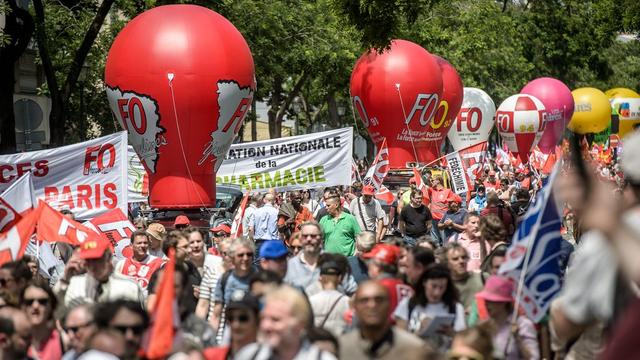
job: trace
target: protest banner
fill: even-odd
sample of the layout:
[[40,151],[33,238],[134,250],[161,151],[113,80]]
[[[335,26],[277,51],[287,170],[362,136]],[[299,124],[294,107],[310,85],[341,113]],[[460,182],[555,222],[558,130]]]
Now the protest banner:
[[135,227],[124,213],[119,209],[115,209],[94,218],[82,224],[92,229],[98,233],[103,235],[103,237],[110,241],[115,248],[121,240],[129,240],[132,234],[136,231]]
[[114,134],[84,142],[52,149],[0,156],[0,192],[5,190],[27,172],[31,172],[36,198],[45,202],[56,209],[69,208],[78,219],[88,219],[119,207],[125,214],[127,210],[127,177],[125,176],[127,167],[127,142],[126,131]]
[[128,198],[128,203],[147,203],[149,194],[149,177],[140,159],[133,146],[129,145],[127,155],[127,176]]
[[465,169],[461,158],[459,153],[457,151],[446,155],[446,158],[451,176],[454,192],[459,195],[467,193],[468,189],[467,183],[467,179],[465,173]]
[[286,191],[305,188],[318,188],[341,185],[350,185],[351,181],[353,128],[345,128],[330,131],[305,135],[232,145],[222,165],[216,175],[216,184],[231,184],[240,185],[243,190],[262,191],[273,188],[279,191]]

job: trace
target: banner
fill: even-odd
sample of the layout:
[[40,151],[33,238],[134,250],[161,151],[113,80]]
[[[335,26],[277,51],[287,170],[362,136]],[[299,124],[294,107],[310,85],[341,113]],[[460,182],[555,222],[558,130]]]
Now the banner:
[[459,152],[454,152],[446,155],[446,159],[448,164],[448,168],[450,173],[454,192],[459,195],[466,195],[468,189],[464,166],[461,158]]
[[307,188],[320,188],[329,186],[346,185],[351,185],[351,175],[353,132],[353,128],[344,128],[330,131],[305,135],[232,145],[216,175],[216,184],[233,184],[242,186],[242,190],[263,191],[270,188],[285,191]]
[[149,177],[133,146],[129,145],[127,152],[127,163],[128,165],[127,170],[128,202],[131,203],[141,203],[139,202],[147,203],[149,194]]
[[363,180],[363,185],[372,185],[377,192],[381,187],[383,182],[389,170],[389,151],[387,147],[386,137],[383,141],[371,167],[368,170]]
[[552,191],[552,185],[559,169],[557,165],[548,182],[538,194],[535,200],[527,211],[514,237],[506,255],[506,261],[501,265],[499,273],[512,279],[518,286],[516,306],[519,302],[529,318],[538,323],[546,315],[552,300],[561,289],[561,271],[558,259],[561,254],[561,220]]
[[36,198],[44,201],[56,209],[69,208],[78,219],[88,219],[118,207],[126,213],[127,209],[127,179],[125,175],[127,167],[127,139],[126,132],[121,132],[81,143],[50,149],[17,154],[0,156],[0,192],[5,190],[27,172],[31,172]]

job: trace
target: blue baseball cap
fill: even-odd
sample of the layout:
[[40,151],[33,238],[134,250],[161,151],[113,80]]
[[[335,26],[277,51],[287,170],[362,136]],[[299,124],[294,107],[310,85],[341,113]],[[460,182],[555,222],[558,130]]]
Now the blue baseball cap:
[[282,241],[278,240],[271,240],[264,242],[260,248],[259,253],[259,258],[266,259],[278,259],[286,256],[289,252],[287,248]]

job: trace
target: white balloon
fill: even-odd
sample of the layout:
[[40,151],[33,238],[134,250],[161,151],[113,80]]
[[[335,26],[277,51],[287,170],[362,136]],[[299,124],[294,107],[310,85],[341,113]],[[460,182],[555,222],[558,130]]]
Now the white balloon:
[[457,151],[482,142],[487,140],[494,124],[494,118],[496,110],[496,106],[490,96],[481,89],[465,87],[462,106],[455,120],[448,133],[448,138],[454,149]]

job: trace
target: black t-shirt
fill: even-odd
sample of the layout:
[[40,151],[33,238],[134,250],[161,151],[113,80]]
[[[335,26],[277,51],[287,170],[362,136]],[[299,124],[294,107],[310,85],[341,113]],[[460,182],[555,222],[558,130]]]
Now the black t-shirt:
[[400,220],[405,222],[405,229],[406,235],[413,237],[418,237],[427,234],[428,229],[427,225],[427,221],[431,220],[432,218],[431,214],[427,207],[423,205],[417,208],[415,208],[409,205],[402,208],[400,215]]

